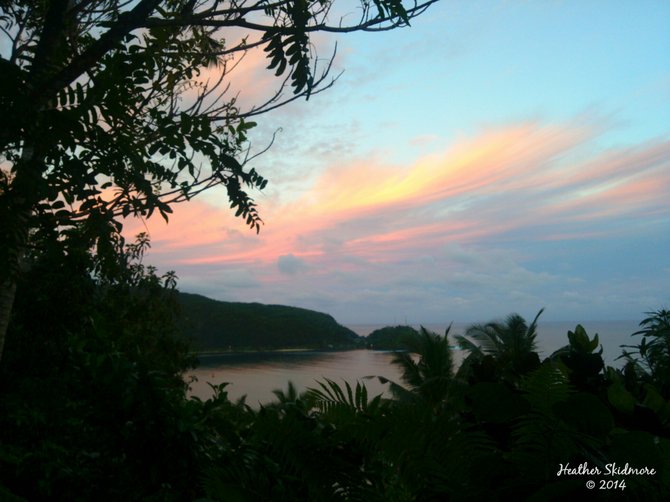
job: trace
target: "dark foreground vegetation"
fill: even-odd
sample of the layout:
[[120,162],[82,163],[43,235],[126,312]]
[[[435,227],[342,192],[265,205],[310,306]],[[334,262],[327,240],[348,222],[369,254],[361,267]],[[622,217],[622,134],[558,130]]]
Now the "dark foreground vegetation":
[[[597,335],[589,336],[579,325],[569,334],[564,348],[542,361],[535,350],[535,325],[514,314],[503,321],[473,326],[461,337],[441,336],[425,331],[407,339],[407,352],[398,352],[394,362],[402,367],[403,381],[390,383],[394,398],[368,395],[363,382],[321,382],[300,396],[291,385],[276,393],[277,401],[256,410],[227,398],[224,384],[208,402],[188,397],[182,374],[192,363],[188,345],[180,338],[174,276],[160,276],[140,263],[145,239],[120,254],[113,267],[86,253],[53,245],[46,252],[33,255],[19,288],[0,373],[0,500],[313,501],[338,500],[389,501],[432,500],[563,500],[585,494],[597,499],[666,500],[670,494],[670,311],[652,312],[631,342],[623,369],[604,367]],[[454,367],[449,343],[457,343],[470,353],[458,370]],[[594,490],[586,489],[588,479],[597,482]]]

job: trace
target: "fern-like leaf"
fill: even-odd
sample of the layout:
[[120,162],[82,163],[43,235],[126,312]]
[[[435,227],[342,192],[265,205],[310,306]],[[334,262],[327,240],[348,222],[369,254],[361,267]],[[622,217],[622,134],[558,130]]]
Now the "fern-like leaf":
[[550,412],[553,405],[568,398],[572,391],[568,381],[568,376],[557,366],[550,364],[544,364],[524,378],[521,384],[521,389],[527,393],[526,397],[533,407],[539,411],[544,412]]

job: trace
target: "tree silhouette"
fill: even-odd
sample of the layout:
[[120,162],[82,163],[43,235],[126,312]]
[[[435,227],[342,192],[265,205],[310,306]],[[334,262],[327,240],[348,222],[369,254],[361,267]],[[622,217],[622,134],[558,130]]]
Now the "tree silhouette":
[[[406,390],[418,396],[434,408],[444,402],[449,394],[452,385],[453,371],[453,360],[448,338],[451,325],[442,336],[431,332],[422,327],[419,336],[412,336],[405,339],[406,352],[397,352],[391,362],[401,368],[403,382],[409,386]],[[396,386],[391,386],[398,393],[407,393]]]
[[[251,167],[247,133],[256,124],[249,119],[301,97],[308,97],[331,86],[330,62],[320,66],[311,37],[316,32],[340,33],[387,30],[404,26],[436,0],[403,4],[402,0],[360,0],[360,17],[351,24],[333,17],[334,0],[225,1],[215,0],[3,0],[0,4],[0,116],[0,167],[0,263],[0,357],[16,288],[16,279],[34,231],[55,231],[59,239],[72,226],[83,228],[84,248],[96,247],[101,256],[117,253],[124,247],[120,234],[124,216],[149,217],[158,212],[167,220],[173,206],[215,186],[225,187],[231,208],[258,232],[262,222],[247,188],[262,189],[268,182]],[[239,61],[230,58],[262,47],[272,70],[280,78],[277,92],[264,102],[242,110],[235,96],[227,94],[231,72]],[[218,76],[208,80],[201,74],[208,69]]]
[[642,335],[642,341],[637,345],[625,345],[621,347],[635,349],[631,352],[625,351],[622,357],[627,359],[630,367],[635,368],[642,378],[651,382],[657,387],[666,398],[670,395],[670,310],[660,309],[656,311],[646,313],[647,317],[640,322],[640,330],[634,333],[633,336]]
[[462,373],[468,371],[475,362],[482,363],[488,355],[495,360],[498,367],[507,372],[518,374],[526,372],[539,364],[539,358],[536,352],[537,322],[544,309],[541,309],[529,326],[524,318],[518,314],[511,314],[502,322],[496,321],[483,324],[475,324],[467,328],[465,336],[457,335],[456,340],[460,348],[469,352],[470,354],[462,366]]

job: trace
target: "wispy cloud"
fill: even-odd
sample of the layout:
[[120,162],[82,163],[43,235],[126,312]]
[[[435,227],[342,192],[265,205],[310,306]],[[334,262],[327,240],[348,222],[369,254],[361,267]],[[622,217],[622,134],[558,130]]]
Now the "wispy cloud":
[[178,207],[169,225],[152,220],[150,226],[154,247],[151,258],[164,267],[187,270],[187,284],[197,286],[197,277],[219,277],[228,281],[225,289],[231,296],[235,290],[230,270],[246,270],[250,280],[239,286],[268,301],[282,301],[280,290],[291,280],[294,303],[300,293],[309,297],[310,305],[336,297],[341,306],[362,295],[381,312],[387,301],[402,301],[398,295],[411,295],[417,301],[429,294],[441,294],[455,302],[476,302],[478,287],[494,288],[530,305],[538,299],[528,292],[541,285],[562,295],[555,273],[531,270],[522,263],[527,259],[521,251],[503,251],[505,241],[542,241],[618,237],[635,232],[635,224],[621,228],[616,222],[669,218],[670,210],[666,195],[670,192],[670,142],[659,141],[625,149],[599,149],[597,128],[570,124],[560,126],[537,123],[523,123],[484,132],[441,153],[419,158],[409,166],[387,165],[381,156],[328,166],[308,190],[295,197],[261,199],[260,211],[267,223],[258,237],[232,216],[225,203],[218,205],[196,200]]

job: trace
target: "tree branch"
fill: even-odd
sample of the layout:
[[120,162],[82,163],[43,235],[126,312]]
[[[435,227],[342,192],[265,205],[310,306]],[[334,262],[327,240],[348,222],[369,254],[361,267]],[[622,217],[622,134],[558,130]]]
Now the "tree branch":
[[141,27],[162,0],[140,0],[132,10],[119,16],[116,23],[80,55],[76,57],[44,84],[35,90],[33,94],[50,96],[55,92],[69,85],[91,68],[107,53],[123,40],[123,38],[137,28]]

